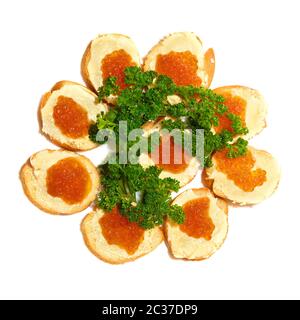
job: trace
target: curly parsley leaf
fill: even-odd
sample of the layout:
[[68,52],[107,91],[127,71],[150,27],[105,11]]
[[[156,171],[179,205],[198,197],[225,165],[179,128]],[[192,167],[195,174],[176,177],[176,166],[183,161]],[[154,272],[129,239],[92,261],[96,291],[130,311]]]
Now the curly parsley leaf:
[[227,155],[229,158],[236,158],[245,155],[247,152],[248,141],[245,140],[241,138],[238,138],[238,139],[235,143],[228,146],[228,150]]
[[99,101],[102,101],[105,97],[109,97],[111,95],[116,95],[118,94],[120,89],[118,85],[117,84],[117,78],[115,77],[109,77],[104,81],[104,85],[99,88],[98,91],[98,95]]
[[180,224],[184,222],[184,214],[181,207],[171,205],[171,192],[179,190],[179,181],[170,178],[162,179],[158,178],[162,170],[154,166],[145,169],[140,165],[134,165],[106,164],[100,167],[103,191],[99,192],[97,203],[100,208],[107,211],[111,211],[115,206],[119,206],[121,213],[128,218],[129,221],[136,222],[145,229],[150,229],[163,223],[166,216],[175,222]]

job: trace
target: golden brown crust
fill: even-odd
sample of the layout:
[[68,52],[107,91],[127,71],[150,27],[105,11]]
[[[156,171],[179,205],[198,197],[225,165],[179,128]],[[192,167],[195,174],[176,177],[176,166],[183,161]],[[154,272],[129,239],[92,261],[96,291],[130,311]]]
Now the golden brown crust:
[[83,89],[87,90],[91,91],[90,90],[80,83],[68,80],[62,80],[60,81],[59,81],[54,85],[50,91],[52,94],[55,91],[59,90],[65,86],[66,85],[77,85],[82,87]]
[[226,213],[227,216],[228,214],[228,202],[224,199],[218,198],[217,205],[218,205],[220,209]]
[[65,149],[69,151],[77,152],[88,151],[92,150],[98,147],[97,145],[88,149],[84,149],[84,150],[79,148],[73,147],[67,144],[65,144],[54,138],[49,136],[48,134],[44,133],[43,134],[50,142],[63,149]]
[[[50,154],[57,152],[65,152],[65,150],[52,150],[46,149],[32,155],[25,163],[21,168],[19,173],[19,177],[25,194],[30,201],[37,207],[41,210],[47,213],[55,215],[69,215],[77,213],[82,211],[89,207],[92,202],[96,196],[96,191],[95,196],[91,201],[76,207],[70,208],[66,203],[65,208],[65,212],[59,212],[47,204],[41,202],[41,198],[38,196],[37,187],[38,187],[34,178],[34,169],[31,163],[40,152],[47,152]],[[79,154],[79,158],[83,159],[90,167],[95,169],[93,175],[97,174],[97,180],[98,180],[97,184],[93,189],[98,190],[100,185],[99,174],[97,170],[89,159],[84,156],[80,155]],[[95,176],[91,178],[95,181]]]
[[41,110],[46,104],[48,100],[51,95],[51,92],[46,92],[41,98],[39,106],[39,110]]
[[204,68],[206,71],[208,76],[207,85],[208,89],[210,87],[214,76],[215,70],[215,54],[213,49],[211,48],[207,50],[204,57]]
[[42,120],[41,111],[44,107],[46,104],[48,100],[51,95],[51,92],[45,92],[47,93],[43,94],[40,100],[37,112],[37,116],[39,128],[39,133],[41,134],[45,134],[42,131]]
[[87,47],[82,58],[81,65],[81,73],[82,77],[88,88],[94,92],[97,92],[90,80],[88,69],[88,65],[91,58],[91,50],[92,42],[91,40]]
[[201,181],[204,187],[208,188],[208,189],[212,190],[213,182],[213,180],[209,178],[207,174],[206,169],[203,169],[201,176]]

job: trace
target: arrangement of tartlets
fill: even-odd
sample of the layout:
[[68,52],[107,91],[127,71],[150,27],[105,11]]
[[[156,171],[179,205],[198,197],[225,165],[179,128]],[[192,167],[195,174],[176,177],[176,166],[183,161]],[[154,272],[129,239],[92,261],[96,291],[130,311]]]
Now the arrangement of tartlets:
[[[106,114],[113,106],[118,96],[111,95],[100,102],[96,93],[108,77],[117,76],[117,83],[121,89],[126,88],[124,81],[124,69],[131,66],[139,66],[145,71],[152,70],[169,77],[179,86],[210,87],[215,72],[215,57],[213,49],[204,50],[201,40],[194,33],[182,32],[169,35],[152,48],[142,62],[136,46],[129,37],[117,34],[100,35],[90,42],[82,58],[81,69],[86,86],[70,81],[59,81],[42,97],[39,108],[42,133],[62,150],[43,150],[31,156],[21,169],[20,176],[25,193],[35,206],[48,213],[66,215],[80,212],[93,204],[101,187],[101,175],[90,160],[75,152],[90,150],[100,146],[89,139],[89,130],[91,125],[96,122],[99,114]],[[108,213],[94,205],[94,210],[83,219],[81,229],[85,243],[94,255],[107,262],[116,264],[134,260],[152,251],[165,239],[171,255],[178,259],[199,260],[207,259],[219,249],[225,240],[228,232],[228,208],[231,203],[238,205],[248,205],[257,204],[271,196],[278,186],[280,178],[280,169],[276,160],[267,152],[248,147],[245,155],[235,158],[228,158],[224,150],[216,151],[212,157],[212,165],[202,171],[202,182],[198,180],[199,188],[186,190],[173,199],[173,204],[182,207],[185,214],[185,221],[179,225],[167,217],[162,225],[147,230],[123,216],[117,207]],[[249,140],[266,128],[267,105],[261,94],[256,90],[241,86],[225,86],[212,91],[223,97],[228,110],[241,118],[248,131],[243,138]],[[191,182],[199,171],[199,161],[192,156],[188,163],[179,170],[163,167],[160,178],[169,177],[178,180],[181,188]],[[143,129],[146,135],[160,130],[161,118],[146,124]],[[214,132],[231,129],[231,124],[227,118],[220,116],[218,125],[213,128]],[[142,154],[140,160],[144,168],[155,165],[149,154]],[[180,103],[177,96],[168,96],[169,103],[174,105]]]

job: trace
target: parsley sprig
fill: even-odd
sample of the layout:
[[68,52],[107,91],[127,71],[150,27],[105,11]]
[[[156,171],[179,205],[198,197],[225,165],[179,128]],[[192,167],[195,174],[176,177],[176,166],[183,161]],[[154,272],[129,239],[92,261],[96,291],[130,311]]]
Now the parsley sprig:
[[154,166],[144,169],[141,165],[131,164],[124,165],[116,164],[106,164],[100,167],[103,191],[99,193],[97,202],[98,206],[107,211],[111,211],[117,204],[120,208],[121,212],[132,222],[136,222],[145,229],[150,229],[163,223],[165,217],[167,216],[178,223],[183,223],[184,219],[184,214],[181,207],[175,205],[171,205],[171,192],[177,192],[179,189],[179,181],[170,178],[160,179],[159,176],[162,170]]

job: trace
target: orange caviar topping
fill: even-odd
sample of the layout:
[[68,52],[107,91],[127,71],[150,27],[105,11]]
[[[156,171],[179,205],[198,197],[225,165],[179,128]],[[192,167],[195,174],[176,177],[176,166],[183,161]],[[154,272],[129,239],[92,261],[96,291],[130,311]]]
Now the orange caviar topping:
[[171,51],[170,53],[162,55],[157,55],[156,66],[156,71],[161,74],[165,75],[169,77],[173,80],[176,85],[193,85],[198,87],[201,86],[202,80],[198,77],[197,73],[198,69],[198,61],[196,56],[189,51],[181,52],[177,52]]
[[248,150],[247,154],[243,156],[236,158],[227,158],[227,150],[217,152],[214,156],[214,160],[216,161],[217,169],[222,172],[226,174],[229,179],[233,181],[239,188],[246,192],[252,192],[257,187],[263,185],[266,180],[266,171],[259,168],[254,170],[255,160],[250,150]]
[[124,50],[122,49],[120,50],[114,51],[103,58],[101,66],[102,75],[103,79],[107,79],[108,77],[112,77],[112,76],[117,78],[117,83],[121,89],[122,89],[126,88],[124,71],[127,67],[131,66],[135,66],[137,64],[132,60],[131,56]]
[[53,110],[53,116],[55,124],[61,131],[65,135],[69,137],[74,139],[82,137],[87,136],[90,124],[87,111],[81,106],[77,103],[71,98],[63,96],[59,96],[56,104]]
[[195,238],[203,238],[209,241],[212,237],[212,234],[215,228],[215,226],[209,214],[210,199],[206,197],[204,198],[200,198],[191,200],[184,204],[183,209],[185,216],[185,220],[184,224],[180,225],[180,229],[188,235]]
[[111,212],[107,212],[100,218],[99,223],[101,227],[103,235],[107,242],[111,245],[116,245],[123,249],[125,249],[129,255],[133,255],[138,249],[144,238],[145,230],[138,225],[138,224],[133,222],[129,222],[127,218],[122,215],[116,206]]
[[60,198],[67,203],[70,204],[80,203],[87,195],[91,189],[91,179],[89,173],[79,160],[73,157],[69,157],[61,160],[52,166],[47,170],[47,175],[46,179],[47,191],[51,196]]

